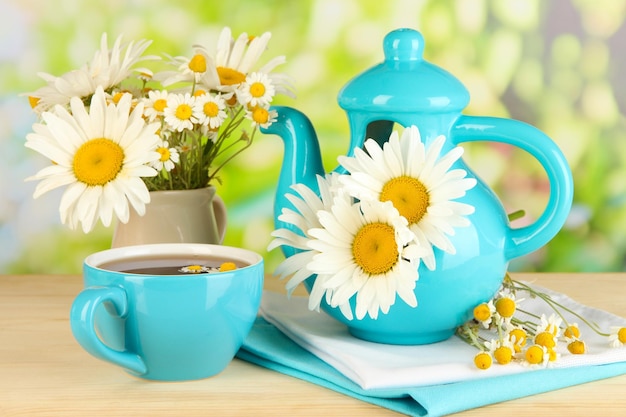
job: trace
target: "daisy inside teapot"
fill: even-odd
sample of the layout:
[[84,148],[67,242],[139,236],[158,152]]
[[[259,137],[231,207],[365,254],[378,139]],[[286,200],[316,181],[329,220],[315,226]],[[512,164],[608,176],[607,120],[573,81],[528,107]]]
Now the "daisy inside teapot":
[[[339,166],[329,174],[324,173],[318,139],[309,119],[297,109],[274,106],[278,119],[263,132],[280,136],[284,142],[284,157],[277,188],[274,211],[276,228],[270,248],[281,247],[286,258],[277,269],[276,274],[290,277],[286,287],[290,292],[301,283],[309,290],[309,309],[321,309],[347,326],[352,335],[370,341],[393,344],[426,344],[444,340],[453,335],[457,327],[471,318],[474,306],[491,299],[499,289],[511,260],[528,254],[542,247],[556,235],[566,220],[573,199],[573,180],[567,161],[555,143],[541,131],[523,122],[504,118],[463,115],[462,110],[469,104],[469,93],[463,85],[449,73],[423,59],[424,40],[420,33],[411,29],[400,29],[389,33],[383,40],[384,61],[353,78],[339,93],[338,103],[347,113],[351,134],[347,155],[338,157]],[[544,168],[550,183],[550,195],[546,208],[537,220],[524,227],[513,228],[499,199],[462,159],[463,143],[477,141],[499,142],[519,147],[534,156]]]

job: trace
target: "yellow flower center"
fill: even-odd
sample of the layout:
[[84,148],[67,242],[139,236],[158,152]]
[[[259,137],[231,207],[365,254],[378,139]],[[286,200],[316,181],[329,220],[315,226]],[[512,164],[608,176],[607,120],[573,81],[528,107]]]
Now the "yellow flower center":
[[202,96],[206,94],[206,91],[202,89],[197,89],[193,94],[194,97],[198,97]]
[[497,300],[495,304],[496,311],[504,318],[509,318],[513,316],[516,310],[516,303],[512,298],[504,297]]
[[75,176],[77,180],[90,186],[102,186],[115,179],[122,169],[125,156],[123,148],[112,140],[104,138],[100,138],[87,141],[79,147],[74,156],[72,168]]
[[220,265],[219,270],[220,272],[231,271],[237,269],[236,264],[232,262],[225,262]]
[[204,104],[203,109],[204,114],[208,117],[217,117],[219,113],[219,108],[217,104],[213,102],[208,102]]
[[263,124],[267,123],[269,120],[269,113],[267,109],[258,106],[253,109],[252,114],[252,120],[258,124],[262,125]]
[[156,149],[158,150],[157,151],[160,155],[160,161],[164,162],[169,160],[171,155],[169,149],[165,147],[160,147]]
[[546,326],[546,331],[551,333],[556,336],[558,332],[559,328],[553,324],[548,324],[547,328]]
[[512,359],[513,353],[511,349],[507,346],[499,346],[501,347],[496,348],[494,352],[494,357],[498,363],[504,365],[510,363]]
[[194,72],[197,73],[202,73],[206,72],[207,66],[206,62],[206,58],[201,54],[195,54],[191,59],[188,65],[189,69]]
[[554,348],[556,345],[555,339],[554,335],[550,332],[549,331],[545,331],[540,333],[535,336],[535,343],[538,345],[543,346],[549,349]]
[[480,369],[488,369],[492,364],[492,359],[490,355],[486,352],[479,352],[474,358],[474,362],[476,367]]
[[422,182],[415,178],[407,176],[400,176],[390,180],[384,185],[379,198],[381,202],[391,201],[400,214],[406,218],[410,224],[415,224],[419,222],[425,214],[428,208],[430,201],[430,197],[428,191]]
[[167,106],[167,100],[162,98],[155,100],[153,106],[155,110],[162,113]]
[[552,362],[556,361],[558,357],[558,355],[555,349],[553,348],[549,348],[548,351],[549,357],[549,361]]
[[533,345],[526,350],[525,357],[527,362],[531,364],[539,364],[543,362],[544,351],[542,347],[538,345]]
[[237,96],[233,94],[232,96],[227,99],[226,100],[226,104],[232,107],[238,104]]
[[514,329],[509,332],[509,339],[513,344],[514,349],[516,353],[519,353],[526,342],[527,336],[526,332],[523,329],[517,328]]
[[626,328],[620,328],[617,334],[618,335],[618,339],[621,343],[626,344]]
[[488,305],[485,303],[483,303],[474,308],[473,313],[475,319],[482,322],[487,321],[491,316],[491,312]]
[[261,97],[265,94],[266,90],[266,88],[264,84],[260,82],[254,82],[254,83],[250,85],[250,93],[253,97],[257,98]]
[[578,327],[574,325],[570,325],[565,329],[564,333],[564,337],[569,338],[579,338],[580,336],[580,331]]
[[395,238],[395,232],[393,227],[385,223],[376,222],[365,225],[357,232],[352,245],[352,252],[355,262],[366,274],[373,275],[383,274],[391,270],[398,261],[399,254]]
[[126,92],[117,92],[112,98],[113,102],[116,104],[118,104],[121,99],[125,93]]
[[191,265],[186,267],[186,272],[194,274],[203,272],[204,270],[204,268],[200,265]]
[[217,72],[220,79],[220,84],[229,86],[232,85],[236,85],[241,83],[245,81],[245,74],[242,73],[234,69],[225,67],[217,67]]
[[585,346],[584,342],[579,340],[572,341],[574,342],[569,343],[567,347],[569,352],[573,354],[584,354],[585,352]]
[[33,110],[36,107],[40,100],[40,98],[38,97],[29,96],[28,98],[29,102],[30,105]]
[[192,114],[192,108],[188,104],[182,103],[184,104],[181,104],[176,108],[175,115],[179,120],[188,120],[191,118]]

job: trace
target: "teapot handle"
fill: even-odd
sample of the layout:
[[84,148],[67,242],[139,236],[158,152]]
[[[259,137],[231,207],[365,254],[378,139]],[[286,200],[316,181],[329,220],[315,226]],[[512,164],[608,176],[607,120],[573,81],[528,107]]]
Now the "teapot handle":
[[571,170],[564,156],[556,144],[545,134],[531,125],[515,120],[494,117],[472,116],[461,115],[456,121],[451,131],[451,141],[455,144],[478,141],[491,141],[509,144],[520,148],[526,151],[536,158],[545,170],[550,184],[550,194],[547,206],[541,216],[532,224],[518,228],[509,228],[505,243],[505,258],[509,260],[526,255],[538,249],[550,241],[558,232],[565,222],[571,207],[573,196],[573,182]]

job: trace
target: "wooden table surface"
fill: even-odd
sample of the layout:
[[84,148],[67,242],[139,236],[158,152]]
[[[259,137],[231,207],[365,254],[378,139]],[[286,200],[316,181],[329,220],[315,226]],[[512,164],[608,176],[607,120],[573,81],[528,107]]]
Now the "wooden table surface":
[[[147,382],[130,376],[119,368],[96,359],[83,351],[71,334],[68,318],[72,300],[82,287],[81,276],[20,276],[0,275],[0,416],[81,416],[218,416],[392,416],[396,413],[303,381],[236,359],[220,375],[200,381],[167,383]],[[472,410],[459,414],[464,416],[539,415],[562,416],[626,416],[626,375],[611,378]],[[625,287],[626,274],[515,274],[516,278],[533,281],[540,285],[566,293],[580,302],[626,317]],[[265,286],[274,290],[282,290],[283,282],[269,276]]]

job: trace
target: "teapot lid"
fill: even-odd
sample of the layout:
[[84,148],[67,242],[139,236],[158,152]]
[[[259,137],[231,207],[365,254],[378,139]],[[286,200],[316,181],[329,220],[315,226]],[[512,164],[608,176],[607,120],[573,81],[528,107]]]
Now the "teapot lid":
[[469,102],[469,93],[460,81],[443,69],[428,62],[423,59],[424,41],[423,36],[416,30],[404,28],[387,33],[383,41],[384,61],[356,76],[341,90],[338,96],[339,105],[345,110],[384,113],[400,112],[407,113],[427,111],[434,112],[459,111],[466,107]]

